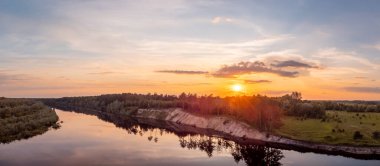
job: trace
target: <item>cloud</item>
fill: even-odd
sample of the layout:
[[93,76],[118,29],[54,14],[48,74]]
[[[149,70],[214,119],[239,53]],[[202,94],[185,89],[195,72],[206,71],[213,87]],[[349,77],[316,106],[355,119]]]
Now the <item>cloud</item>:
[[368,79],[368,77],[358,76],[357,77],[353,77],[353,78],[358,79]]
[[272,64],[271,65],[275,67],[281,68],[285,67],[302,68],[318,68],[318,67],[311,64],[306,63],[293,60],[288,60],[284,61],[277,61],[276,63]]
[[297,77],[299,73],[300,72],[294,71],[286,71],[278,69],[271,68],[266,65],[265,63],[259,61],[251,62],[247,61],[243,61],[238,63],[230,65],[225,65],[215,72],[212,75],[216,77],[235,77],[236,75],[240,75],[256,73],[270,73],[278,75],[284,77]]
[[87,74],[94,75],[105,75],[116,74],[120,74],[123,72],[115,72],[109,71],[105,71],[103,72],[97,72],[89,73]]
[[261,92],[266,95],[270,95],[277,96],[285,95],[291,93],[291,91],[279,90],[270,90],[266,91]]
[[247,84],[255,84],[266,83],[270,83],[273,81],[267,80],[245,80],[243,81]]
[[269,34],[262,28],[256,24],[252,23],[252,21],[248,20],[241,19],[228,17],[218,16],[216,16],[210,21],[211,23],[216,25],[217,24],[229,24],[240,27],[252,30],[263,36],[269,36],[272,34]]
[[211,21],[211,23],[215,24],[224,23],[230,23],[234,21],[232,18],[224,17],[216,16],[218,17],[214,17]]
[[214,40],[192,39],[188,39],[172,40],[164,41],[152,40],[142,41],[135,46],[139,49],[138,50],[150,55],[162,55],[174,57],[180,56],[183,57],[190,57],[187,55],[192,55],[191,57],[206,56],[210,57],[211,56],[226,59],[223,57],[229,57],[233,58],[252,55],[252,51],[258,51],[279,43],[283,42],[292,38],[292,35],[279,35],[277,36],[263,37],[252,40],[247,40],[231,42],[225,42]]
[[191,74],[195,75],[200,74],[206,74],[209,72],[205,71],[199,71],[183,70],[160,70],[155,72],[165,73],[180,74]]
[[375,45],[372,47],[378,50],[380,50],[380,43]]
[[373,45],[364,45],[363,48],[368,48],[373,49],[380,50],[380,43],[377,43]]
[[[240,75],[252,74],[259,73],[268,73],[277,75],[283,77],[297,77],[306,73],[308,73],[309,69],[314,69],[319,67],[313,63],[306,62],[305,60],[292,60],[280,58],[277,58],[281,60],[277,60],[273,57],[268,57],[260,60],[250,61],[242,61],[238,63],[230,64],[229,65],[225,64],[215,71],[210,72],[202,71],[197,71],[175,70],[161,70],[156,72],[172,73],[179,74],[207,74],[210,76],[224,78],[234,78]],[[258,82],[250,82],[253,83],[260,83]]]
[[34,78],[28,75],[22,74],[14,74],[4,73],[0,72],[0,83],[8,83],[14,81],[26,81],[34,79]]
[[345,87],[344,89],[348,91],[354,92],[365,93],[380,93],[380,87]]
[[326,61],[330,62],[333,60],[337,63],[346,65],[350,65],[353,66],[353,64],[360,64],[369,67],[373,69],[378,69],[380,66],[380,65],[363,57],[363,55],[360,55],[355,52],[342,51],[335,48],[329,48],[321,50],[315,55],[312,57],[324,59]]

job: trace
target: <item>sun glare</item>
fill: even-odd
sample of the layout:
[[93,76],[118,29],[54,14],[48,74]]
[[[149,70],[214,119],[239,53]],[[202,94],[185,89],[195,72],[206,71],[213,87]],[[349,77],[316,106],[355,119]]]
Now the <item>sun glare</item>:
[[237,92],[241,92],[243,90],[243,86],[239,84],[235,84],[233,85],[232,85],[231,89],[233,90],[231,91]]

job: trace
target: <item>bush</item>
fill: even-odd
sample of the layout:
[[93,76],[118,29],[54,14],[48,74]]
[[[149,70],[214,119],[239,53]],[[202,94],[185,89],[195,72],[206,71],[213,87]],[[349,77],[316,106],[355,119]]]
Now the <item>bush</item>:
[[374,131],[372,137],[373,135],[373,139],[380,139],[380,132],[378,131],[375,132]]
[[324,139],[328,141],[332,141],[333,139],[333,137],[331,136],[325,136]]
[[355,132],[353,136],[354,141],[355,140],[362,139],[363,137],[363,136],[359,131],[355,131]]

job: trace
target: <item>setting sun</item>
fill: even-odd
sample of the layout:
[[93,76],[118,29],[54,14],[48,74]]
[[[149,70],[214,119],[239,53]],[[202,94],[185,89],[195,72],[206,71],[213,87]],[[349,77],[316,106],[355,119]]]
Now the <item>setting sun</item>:
[[231,91],[237,92],[241,92],[243,90],[243,86],[239,84],[235,84],[233,85],[232,85],[231,89],[233,90]]
[[0,166],[55,165],[153,165],[216,165],[220,166],[255,165],[326,165],[365,166],[380,165],[380,0],[267,0],[113,0],[0,0]]

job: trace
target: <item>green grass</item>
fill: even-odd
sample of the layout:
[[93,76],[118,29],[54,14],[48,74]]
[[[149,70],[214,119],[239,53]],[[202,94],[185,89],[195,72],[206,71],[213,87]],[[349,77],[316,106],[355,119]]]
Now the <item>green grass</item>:
[[[373,132],[378,131],[380,132],[380,113],[358,113],[339,111],[327,111],[327,116],[324,123],[321,119],[301,119],[301,118],[285,116],[283,119],[283,124],[280,128],[275,130],[275,134],[294,139],[299,140],[322,143],[328,144],[341,145],[359,145],[376,146],[380,146],[380,139],[373,139]],[[355,131],[359,131],[363,135],[363,139],[354,139],[353,136]]]

